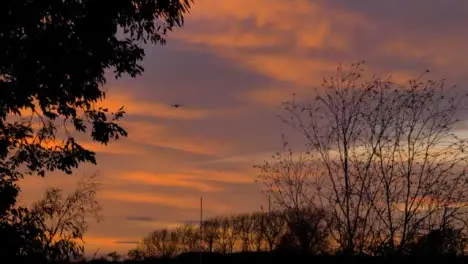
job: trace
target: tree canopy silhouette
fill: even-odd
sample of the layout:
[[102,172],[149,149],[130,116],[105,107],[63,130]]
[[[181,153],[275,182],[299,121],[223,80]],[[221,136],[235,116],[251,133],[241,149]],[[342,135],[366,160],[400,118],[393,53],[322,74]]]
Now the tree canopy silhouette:
[[[143,68],[140,64],[144,56],[143,42],[164,43],[166,33],[174,27],[182,25],[184,15],[189,9],[189,1],[169,0],[164,1],[152,0],[91,0],[83,1],[73,0],[61,1],[53,0],[39,1],[11,0],[0,3],[0,173],[2,181],[14,181],[25,173],[36,173],[43,175],[47,171],[59,170],[68,173],[81,162],[95,162],[94,153],[82,147],[76,140],[72,132],[89,133],[93,140],[105,144],[112,140],[128,134],[117,122],[124,114],[122,107],[112,114],[108,109],[96,107],[96,103],[105,98],[103,85],[106,81],[106,70],[112,70],[117,78],[127,74],[133,77],[142,73]],[[61,142],[57,143],[57,120],[64,129]],[[3,190],[9,185],[4,183]],[[54,140],[54,144],[47,144]]]
[[467,191],[468,185],[468,141],[456,131],[461,122],[459,117],[466,113],[467,95],[459,90],[445,84],[445,80],[435,80],[428,78],[428,72],[404,82],[365,74],[363,63],[359,62],[348,67],[338,66],[336,74],[323,80],[322,87],[313,91],[317,96],[309,101],[294,99],[284,104],[286,114],[281,119],[303,136],[305,152],[293,152],[286,139],[281,151],[260,166],[259,178],[265,185],[267,192],[281,209],[290,210],[306,206],[327,211],[330,216],[327,222],[329,233],[342,252],[349,255],[368,253],[378,254],[384,253],[406,254],[411,243],[437,229],[447,233],[448,226],[466,230],[468,215]]
[[42,176],[51,171],[62,171],[68,174],[82,162],[96,163],[95,153],[79,144],[78,136],[84,134],[96,142],[106,144],[110,141],[128,135],[118,122],[124,115],[123,107],[113,112],[97,105],[107,95],[103,87],[110,72],[117,78],[127,75],[134,77],[144,72],[141,63],[145,54],[142,45],[146,43],[163,44],[167,33],[174,28],[182,26],[184,16],[189,10],[191,0],[7,0],[0,3],[0,219],[2,229],[14,207],[19,190],[17,180],[28,174],[37,174]]

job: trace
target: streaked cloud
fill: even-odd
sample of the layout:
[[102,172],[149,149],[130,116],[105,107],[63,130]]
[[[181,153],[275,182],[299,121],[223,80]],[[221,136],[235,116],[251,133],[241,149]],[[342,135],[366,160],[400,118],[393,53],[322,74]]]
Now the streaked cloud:
[[114,241],[114,243],[119,244],[125,244],[134,245],[134,246],[138,245],[139,241],[122,241],[116,240],[118,241]]
[[192,175],[176,174],[158,174],[139,171],[141,172],[136,171],[128,173],[121,176],[122,180],[130,181],[134,183],[162,186],[168,186],[181,187],[185,188],[194,189],[206,192],[221,191],[222,189],[218,186],[211,184],[200,182],[200,178],[196,177]]
[[147,222],[151,222],[155,221],[155,219],[151,217],[145,216],[130,216],[126,217],[126,220],[130,221]]
[[105,154],[128,155],[134,155],[139,154],[141,155],[146,153],[145,149],[138,146],[134,144],[130,144],[126,139],[124,139],[105,145],[99,143],[87,141],[80,141],[81,146],[89,150],[93,151],[97,153]]
[[[180,195],[176,196],[162,195],[155,193],[139,193],[124,191],[106,191],[101,192],[101,198],[106,199],[126,202],[141,203],[146,203],[167,206],[184,209],[196,209],[200,208],[200,203],[196,196],[182,196]],[[221,212],[228,212],[229,208],[221,203],[217,203],[212,205],[212,209]]]
[[127,128],[130,135],[132,135],[128,140],[132,141],[140,145],[148,145],[162,147],[182,151],[205,155],[217,156],[222,154],[229,150],[231,144],[228,140],[224,140],[217,138],[204,137],[193,135],[192,136],[191,131],[183,131],[160,124],[156,121],[155,122],[145,121],[129,121],[122,124]]
[[[311,60],[304,52],[312,50],[317,51],[325,51],[344,52],[348,50],[349,46],[348,42],[356,28],[369,28],[371,24],[361,15],[342,9],[335,9],[319,2],[308,1],[304,0],[282,1],[275,0],[243,1],[228,0],[214,6],[210,0],[199,1],[188,19],[193,22],[193,26],[189,26],[191,30],[181,31],[176,37],[187,42],[207,46],[219,54],[242,64],[252,70],[282,81],[287,81],[297,84],[310,84],[319,80],[322,74],[336,67],[339,61],[328,58],[315,59]],[[216,26],[209,27],[200,25],[212,24]]]
[[231,183],[249,183],[253,182],[252,176],[247,168],[243,172],[238,172],[226,170],[215,170],[199,169],[195,168],[189,171],[186,177],[191,177],[192,179],[196,179],[214,182]]

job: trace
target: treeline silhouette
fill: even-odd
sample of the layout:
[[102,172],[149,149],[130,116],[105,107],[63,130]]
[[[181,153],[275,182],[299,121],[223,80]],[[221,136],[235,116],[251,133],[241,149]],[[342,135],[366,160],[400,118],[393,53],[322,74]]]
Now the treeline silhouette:
[[157,258],[142,260],[133,260],[129,259],[118,261],[107,259],[96,259],[85,262],[76,262],[79,263],[92,263],[96,264],[103,263],[137,263],[170,264],[181,264],[192,263],[216,264],[220,263],[235,264],[259,263],[272,264],[294,263],[303,264],[309,263],[326,264],[373,264],[377,263],[400,264],[429,263],[433,262],[438,263],[466,263],[468,258],[464,257],[444,257],[440,256],[430,257],[381,257],[359,256],[318,256],[310,255],[290,254],[275,252],[241,252],[225,255],[217,253],[203,253],[201,260],[199,254],[183,254],[173,258]]
[[329,252],[330,244],[323,226],[324,213],[308,210],[301,211],[287,213],[279,211],[243,214],[226,217],[216,217],[203,221],[200,230],[200,225],[185,224],[171,230],[165,228],[153,231],[143,239],[137,250],[144,256],[153,257],[170,257],[189,252],[214,252],[224,254],[230,254],[236,252],[257,252],[290,251],[319,254]]
[[[258,212],[247,214],[242,214],[226,217],[216,217],[203,221],[200,230],[200,225],[185,224],[173,229],[164,228],[153,231],[144,238],[137,249],[129,251],[128,258],[135,260],[173,258],[177,256],[195,252],[214,253],[224,256],[241,253],[263,253],[257,256],[263,256],[268,252],[278,255],[305,256],[339,256],[343,254],[334,243],[327,226],[327,216],[325,212],[308,208],[304,208],[293,212],[289,211]],[[407,246],[406,256],[449,256],[453,257],[463,255],[468,238],[462,230],[449,229],[443,230],[433,230],[426,235],[418,237],[415,241]],[[378,256],[386,255],[385,253],[376,251],[371,255]]]

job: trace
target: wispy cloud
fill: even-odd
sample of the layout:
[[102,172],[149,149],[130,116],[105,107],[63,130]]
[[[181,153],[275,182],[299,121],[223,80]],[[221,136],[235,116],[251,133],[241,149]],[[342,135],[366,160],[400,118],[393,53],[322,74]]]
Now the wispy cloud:
[[79,142],[81,146],[89,150],[93,151],[97,153],[107,154],[124,155],[134,155],[138,154],[140,155],[146,153],[145,149],[138,146],[139,145],[131,144],[127,139],[123,139],[118,141],[105,145],[99,143],[88,141],[81,141]]
[[[332,8],[320,2],[302,0],[282,1],[270,1],[266,0],[250,1],[227,0],[214,6],[210,0],[198,1],[189,20],[195,23],[188,31],[182,31],[175,37],[185,41],[210,47],[221,56],[225,56],[246,66],[253,70],[282,81],[288,81],[300,84],[310,84],[319,79],[321,74],[336,66],[338,61],[328,58],[316,58],[312,60],[303,52],[314,51],[323,51],[344,52],[349,49],[349,42],[355,28],[367,28],[371,26],[362,15],[342,9]],[[217,26],[209,27],[200,25],[212,24]]]
[[114,243],[119,244],[126,244],[135,245],[139,243],[139,241],[122,241],[116,240],[118,241],[114,241]]
[[216,170],[200,169],[194,168],[185,174],[190,178],[196,179],[215,182],[230,183],[250,183],[254,182],[254,178],[252,176],[249,172],[250,171],[247,167],[243,172],[238,172],[226,170]]
[[135,121],[131,122],[124,122],[123,125],[127,128],[129,133],[131,136],[130,140],[142,145],[157,146],[176,150],[189,152],[206,155],[212,155],[214,156],[221,155],[230,149],[231,145],[230,142],[215,138],[203,137],[197,137],[188,131],[182,131],[160,124],[154,122],[144,121]]
[[130,221],[147,222],[151,222],[155,221],[155,219],[151,217],[145,216],[128,216],[127,215],[126,220]]
[[191,189],[207,192],[221,191],[222,188],[214,184],[210,184],[200,181],[201,179],[198,177],[194,177],[193,174],[175,174],[153,173],[141,171],[136,171],[132,172],[124,173],[120,178],[120,179],[134,183],[149,185],[164,186],[181,187]]
[[[198,209],[200,206],[199,201],[196,196],[175,196],[163,195],[155,193],[139,193],[124,191],[114,191],[106,190],[101,193],[101,198],[106,199],[126,202],[141,203],[146,203],[158,205],[167,206],[175,208],[186,209]],[[228,212],[228,207],[219,202],[211,205],[211,209],[220,212]]]

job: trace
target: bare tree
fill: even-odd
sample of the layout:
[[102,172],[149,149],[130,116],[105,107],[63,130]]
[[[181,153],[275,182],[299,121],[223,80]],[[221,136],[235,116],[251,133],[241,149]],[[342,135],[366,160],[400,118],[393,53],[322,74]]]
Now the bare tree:
[[467,245],[468,239],[466,235],[463,230],[459,229],[446,228],[445,230],[440,229],[436,229],[432,230],[427,234],[421,237],[410,246],[411,252],[413,255],[434,256],[459,256],[464,254]]
[[135,248],[137,249],[132,249],[128,251],[127,256],[128,259],[131,260],[136,261],[140,261],[144,259],[145,255],[145,254],[141,249]]
[[264,238],[265,238],[269,251],[273,251],[279,244],[282,236],[286,233],[286,218],[284,217],[282,212],[276,211],[266,213],[265,218]]
[[367,152],[373,154],[369,173],[378,178],[378,184],[366,184],[366,195],[373,212],[382,224],[384,230],[379,230],[392,249],[398,239],[398,250],[404,250],[408,242],[435,229],[446,229],[453,225],[459,228],[465,225],[468,179],[466,168],[468,157],[466,153],[467,147],[466,141],[458,137],[453,131],[454,125],[458,123],[457,115],[461,113],[467,97],[454,95],[452,90],[445,88],[444,81],[414,79],[410,81],[407,87],[391,90],[392,82],[377,82],[375,94],[382,99],[368,104],[362,117],[366,122],[366,127],[370,134],[378,134],[380,139],[366,145]]
[[115,251],[114,251],[112,252],[111,252],[107,254],[107,258],[111,260],[109,261],[116,262],[117,262],[121,260],[122,256]]
[[236,227],[236,222],[239,218],[232,216],[227,218],[227,223],[225,220],[224,224],[223,229],[228,227],[229,229],[229,234],[228,234],[226,242],[228,246],[229,253],[235,252],[234,251],[236,242],[238,242],[240,237],[240,233],[238,229]]
[[258,212],[251,214],[250,217],[252,224],[252,231],[250,232],[251,236],[250,241],[252,245],[251,248],[257,252],[261,251],[265,248],[266,244],[265,234],[266,228],[266,221],[267,219],[265,213],[261,212]]
[[298,250],[302,253],[311,254],[322,254],[327,252],[329,248],[329,236],[326,227],[327,224],[326,219],[326,213],[323,209],[310,208],[304,208],[299,212],[289,212],[288,221],[289,226],[288,228],[289,234],[292,238],[295,244],[297,244]]
[[283,119],[304,136],[308,150],[306,154],[294,155],[290,150],[281,152],[272,163],[261,167],[261,178],[271,193],[283,208],[294,208],[302,204],[330,211],[329,227],[335,228],[330,234],[334,236],[343,251],[352,254],[358,251],[365,251],[372,244],[385,243],[389,248],[403,250],[407,242],[435,228],[451,225],[464,225],[466,213],[468,178],[466,174],[467,157],[466,140],[459,138],[454,132],[454,127],[459,121],[457,117],[466,102],[466,96],[454,94],[452,89],[446,88],[443,81],[428,80],[421,76],[403,85],[374,76],[364,80],[362,63],[358,63],[347,69],[340,66],[335,76],[325,79],[321,89],[312,103],[303,103],[294,101],[284,103],[287,115]]
[[220,224],[218,234],[218,240],[219,248],[221,253],[224,254],[232,253],[235,241],[232,225],[231,226],[232,222],[231,222],[229,217],[225,217],[221,218],[217,218],[219,219],[217,220]]
[[84,252],[84,247],[78,242],[83,241],[83,236],[88,227],[88,222],[90,218],[94,219],[99,221],[101,208],[97,199],[97,193],[101,184],[96,180],[96,174],[83,178],[79,181],[74,191],[68,195],[64,195],[62,190],[57,188],[52,188],[47,190],[43,199],[33,204],[31,214],[41,217],[42,221],[39,222],[41,230],[45,233],[44,246],[50,260],[59,260],[80,257]]
[[219,219],[215,218],[204,221],[202,226],[203,230],[203,241],[206,243],[208,252],[213,252],[218,243],[219,235],[220,224]]
[[310,184],[313,173],[311,161],[308,156],[301,153],[295,154],[291,148],[287,148],[288,145],[285,137],[283,137],[283,147],[282,151],[275,153],[270,161],[266,161],[261,165],[256,165],[255,168],[259,169],[258,180],[264,184],[267,195],[273,199],[274,204],[283,210],[299,212],[302,207],[309,206],[311,193]]
[[251,251],[250,232],[252,232],[252,222],[251,222],[248,214],[246,214],[236,215],[233,228],[238,235],[241,246],[241,251],[246,252]]
[[200,232],[198,228],[191,224],[184,224],[176,229],[177,236],[179,237],[179,241],[180,247],[181,252],[196,252],[200,250],[200,245],[199,241],[200,237]]
[[[315,198],[316,193],[313,187],[315,186],[317,167],[309,153],[295,153],[288,146],[288,142],[283,135],[283,150],[272,156],[272,160],[265,163],[254,167],[259,168],[258,180],[262,182],[266,187],[267,194],[272,197],[275,205],[283,211],[277,215],[283,218],[285,232],[280,236],[283,237],[283,243],[294,243],[302,252],[322,252],[318,245],[325,245],[324,238],[320,237],[322,231],[317,226],[321,225],[321,229],[325,223],[325,211],[322,207],[318,208],[312,202]],[[282,230],[273,230],[276,234],[280,234]]]
[[[281,236],[283,238],[283,243],[300,243],[297,241],[290,241],[299,239],[295,231],[301,224],[302,228],[306,222],[304,218],[304,212],[310,208],[315,192],[311,187],[315,176],[314,160],[310,158],[307,153],[295,153],[288,146],[288,142],[283,135],[283,149],[273,155],[271,160],[255,167],[259,169],[258,180],[264,184],[266,188],[265,190],[269,197],[273,199],[274,205],[282,210],[281,214],[276,215],[283,218],[284,226],[285,230],[288,230],[288,235],[284,230]],[[267,231],[274,231],[277,235],[280,230],[270,230]],[[286,235],[291,237],[285,241]],[[270,244],[274,239],[270,238]],[[272,244],[269,245],[271,250]]]
[[176,231],[171,231],[165,228],[158,230],[154,231],[144,238],[140,247],[146,256],[153,257],[157,257],[168,258],[173,257],[178,254],[179,240]]

